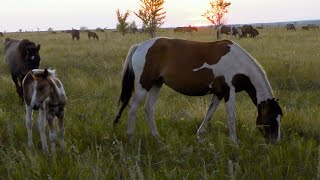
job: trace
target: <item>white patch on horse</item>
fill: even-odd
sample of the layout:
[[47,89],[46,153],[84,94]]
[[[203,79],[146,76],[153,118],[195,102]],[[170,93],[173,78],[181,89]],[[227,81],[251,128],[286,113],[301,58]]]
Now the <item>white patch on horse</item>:
[[281,115],[278,115],[276,119],[278,124],[278,134],[277,141],[280,141],[281,137],[281,128],[280,130],[281,126],[280,119],[281,119]]
[[214,87],[212,86],[213,82],[212,81],[209,85],[209,89],[210,88]]
[[35,56],[33,56],[32,55],[31,60],[34,60],[35,58]]
[[37,81],[34,81],[33,87],[33,91],[31,99],[31,105],[30,103],[31,107],[34,107],[37,96]]
[[257,101],[258,105],[261,101],[274,98],[273,94],[272,89],[263,70],[257,63],[252,56],[251,56],[242,48],[237,44],[234,41],[233,44],[229,45],[231,51],[221,57],[218,63],[210,65],[205,62],[202,66],[196,69],[193,69],[193,71],[197,71],[204,68],[212,69],[214,76],[223,76],[227,84],[232,88],[232,78],[237,74],[243,74],[249,77],[250,80],[256,89],[257,95]]
[[134,72],[135,76],[136,86],[140,86],[141,89],[142,87],[142,85],[140,83],[140,78],[143,72],[146,61],[146,56],[149,49],[153,46],[157,39],[162,38],[160,37],[152,39],[151,39],[147,41],[140,44],[139,45],[136,50],[132,56],[132,65]]

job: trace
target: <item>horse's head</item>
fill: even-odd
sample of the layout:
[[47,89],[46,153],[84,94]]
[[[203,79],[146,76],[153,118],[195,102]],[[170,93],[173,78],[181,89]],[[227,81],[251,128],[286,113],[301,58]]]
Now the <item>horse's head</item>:
[[281,136],[280,129],[280,122],[282,114],[282,111],[278,103],[275,99],[269,99],[265,101],[263,101],[259,104],[258,105],[258,112],[257,123],[256,121],[257,126],[266,139],[271,140],[275,140],[279,141]]
[[31,107],[36,110],[37,110],[42,107],[43,103],[49,96],[51,92],[52,87],[51,86],[53,79],[52,81],[51,77],[54,76],[55,72],[54,70],[50,70],[44,69],[46,70],[40,69],[35,69],[31,71],[31,74],[34,80],[32,97],[31,100]]
[[25,60],[26,65],[31,71],[31,69],[35,69],[39,67],[41,58],[40,57],[39,53],[40,49],[40,44],[37,45],[37,46],[33,43],[29,44],[31,45],[26,46],[24,51],[22,55]]

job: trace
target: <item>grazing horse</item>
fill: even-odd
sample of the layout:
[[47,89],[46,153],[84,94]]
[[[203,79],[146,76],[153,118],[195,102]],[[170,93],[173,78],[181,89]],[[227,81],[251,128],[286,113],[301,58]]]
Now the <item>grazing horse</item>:
[[219,26],[217,29],[217,39],[221,39],[220,38],[222,34],[231,35],[234,37],[236,37],[237,33],[240,39],[241,35],[242,37],[242,33],[240,29],[236,27],[232,27],[221,25],[223,26]]
[[307,26],[302,26],[302,30],[305,30],[309,31],[309,27]]
[[292,30],[296,31],[296,29],[294,25],[295,24],[288,24],[285,26],[288,32],[288,30]]
[[247,92],[258,110],[257,125],[259,129],[266,139],[273,139],[280,140],[280,119],[282,115],[282,111],[274,97],[272,89],[264,71],[255,59],[236,43],[228,40],[212,42],[200,42],[166,38],[155,38],[130,47],[123,69],[122,89],[119,101],[122,105],[114,121],[114,125],[118,123],[123,111],[128,104],[134,91],[128,115],[128,126],[127,133],[129,142],[132,143],[135,123],[135,115],[139,105],[146,95],[145,111],[147,116],[147,120],[153,136],[158,136],[158,132],[154,118],[154,109],[162,85],[165,84],[176,91],[182,94],[192,96],[201,96],[209,94],[213,94],[207,113],[197,133],[198,138],[205,132],[205,128],[222,99],[225,101],[230,137],[233,142],[237,142],[235,119],[236,119],[235,102],[236,93],[243,90]]
[[9,68],[10,74],[11,72],[12,79],[15,84],[17,93],[18,93],[19,97],[23,100],[23,96],[22,81],[23,79],[27,74],[30,70],[35,69],[39,67],[41,58],[40,57],[39,53],[40,49],[40,44],[36,45],[35,43],[30,41],[26,39],[20,40],[18,40],[7,38],[5,40],[5,52],[4,50],[5,57],[5,61]]
[[198,32],[198,31],[197,27],[187,26],[189,27],[185,27],[183,28],[184,32],[186,32],[190,34],[191,33],[194,31]]
[[99,39],[98,35],[94,32],[88,30],[87,32],[89,40],[90,40],[92,36],[93,39],[99,40]]
[[26,107],[26,126],[28,134],[28,143],[29,147],[33,145],[32,136],[32,114],[33,110],[39,110],[38,121],[38,126],[42,143],[42,147],[44,151],[48,151],[45,132],[46,119],[48,122],[50,130],[49,137],[51,144],[51,151],[53,152],[55,149],[56,134],[53,125],[55,117],[57,117],[59,130],[58,135],[59,141],[62,148],[64,147],[64,127],[63,123],[64,117],[64,111],[66,103],[66,95],[61,81],[57,78],[55,74],[55,70],[39,69],[34,69],[27,74],[23,81],[24,100]]
[[72,40],[76,39],[79,40],[80,38],[80,31],[79,30],[71,29],[73,30],[69,31],[71,33],[72,39]]
[[253,28],[251,32],[250,33],[250,37],[254,38],[259,35],[259,34],[258,30]]

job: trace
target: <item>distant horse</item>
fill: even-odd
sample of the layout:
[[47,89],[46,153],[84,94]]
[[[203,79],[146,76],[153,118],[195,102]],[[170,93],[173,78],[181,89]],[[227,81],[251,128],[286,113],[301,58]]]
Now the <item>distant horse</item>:
[[80,31],[78,30],[74,30],[74,29],[68,32],[72,33],[71,34],[72,38],[72,40],[76,39],[79,40],[80,38]]
[[59,130],[58,135],[59,141],[62,148],[64,147],[64,121],[64,111],[66,103],[66,95],[61,81],[57,78],[55,74],[55,70],[39,69],[35,69],[30,71],[24,79],[22,84],[24,93],[24,100],[26,107],[26,126],[28,134],[28,145],[29,147],[33,145],[32,136],[32,114],[33,110],[39,110],[38,121],[38,126],[42,143],[42,147],[44,151],[48,151],[48,148],[46,140],[45,129],[46,121],[48,121],[49,126],[50,130],[49,137],[51,144],[51,151],[53,152],[55,149],[56,133],[53,125],[55,117],[57,117]]
[[18,40],[7,38],[5,40],[5,52],[4,50],[5,57],[5,61],[9,68],[10,74],[11,72],[12,79],[15,84],[17,93],[22,100],[23,96],[23,92],[21,84],[23,79],[30,70],[35,69],[39,67],[41,58],[40,57],[39,53],[40,49],[40,44],[36,45],[35,43],[30,41],[26,39],[20,40]]
[[318,26],[314,24],[309,24],[306,26],[310,29],[319,29],[319,26]]
[[99,39],[98,35],[94,32],[88,30],[87,32],[89,40],[90,40],[92,36],[93,39],[99,40]]
[[184,32],[191,33],[194,31],[198,32],[198,31],[197,27],[187,26],[189,27],[185,27],[183,28]]
[[165,84],[181,94],[192,96],[201,96],[209,94],[213,94],[212,99],[205,118],[197,132],[198,137],[205,132],[205,127],[223,98],[226,105],[227,115],[230,137],[233,142],[237,142],[235,119],[235,101],[236,93],[243,90],[247,92],[258,110],[257,125],[265,138],[280,140],[280,119],[282,115],[282,111],[274,97],[272,89],[264,71],[255,59],[236,43],[228,40],[212,42],[200,42],[166,38],[154,38],[131,47],[126,58],[123,68],[122,81],[122,89],[119,101],[122,105],[114,121],[114,125],[118,123],[123,111],[128,104],[133,92],[134,94],[130,106],[128,117],[128,126],[127,133],[129,142],[132,142],[135,122],[135,115],[139,105],[146,95],[145,111],[147,116],[147,120],[153,136],[158,136],[158,132],[154,118],[154,109],[162,85]]
[[178,27],[174,28],[174,31],[175,33],[180,32],[184,32],[184,31],[183,27]]
[[302,30],[305,30],[309,31],[309,27],[307,26],[302,26]]
[[4,35],[1,31],[0,33],[0,37],[3,37]]
[[190,26],[186,27],[178,27],[174,29],[175,34],[176,33],[179,32],[186,33],[184,32],[190,33],[190,34],[194,31],[198,32],[198,29],[195,27]]
[[259,35],[259,34],[258,30],[253,28],[251,32],[250,33],[250,37],[254,38]]
[[220,25],[217,29],[217,39],[221,39],[220,38],[222,34],[231,35],[234,37],[236,37],[237,34],[240,38],[242,35],[242,33],[240,29],[236,27],[224,26],[223,24],[221,27]]
[[295,24],[288,24],[285,26],[288,32],[288,30],[292,30],[296,31],[296,29],[294,25]]

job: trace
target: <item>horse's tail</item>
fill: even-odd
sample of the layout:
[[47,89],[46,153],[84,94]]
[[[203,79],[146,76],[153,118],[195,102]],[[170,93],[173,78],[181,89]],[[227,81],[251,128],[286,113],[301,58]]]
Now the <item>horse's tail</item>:
[[119,100],[119,104],[121,101],[122,105],[114,121],[114,125],[116,125],[118,123],[122,113],[128,104],[131,98],[132,94],[134,90],[134,83],[135,77],[134,72],[132,66],[132,57],[138,46],[138,44],[136,44],[131,47],[128,53],[123,67],[122,80],[122,89],[121,94]]

